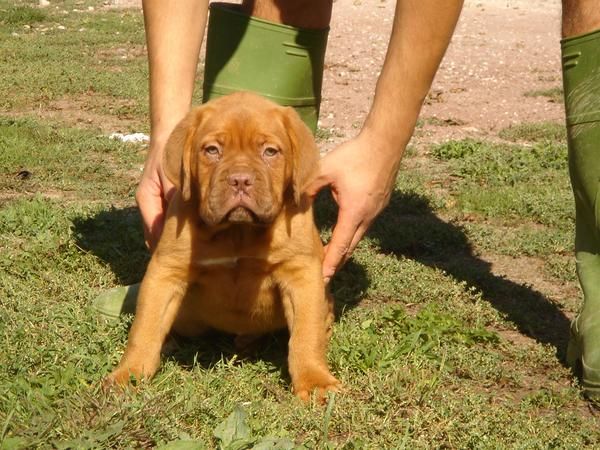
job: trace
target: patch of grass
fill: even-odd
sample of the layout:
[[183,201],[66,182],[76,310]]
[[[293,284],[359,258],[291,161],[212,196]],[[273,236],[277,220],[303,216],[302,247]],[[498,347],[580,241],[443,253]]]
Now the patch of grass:
[[147,115],[147,63],[143,55],[134,52],[124,55],[115,54],[114,58],[107,57],[115,47],[143,47],[144,41],[142,14],[133,10],[124,12],[118,10],[89,13],[81,12],[64,15],[53,9],[46,11],[48,24],[43,27],[34,25],[29,30],[19,29],[16,35],[12,34],[14,25],[0,25],[0,34],[3,44],[0,50],[0,58],[4,63],[3,76],[0,81],[0,110],[38,108],[47,105],[54,101],[73,98],[79,100],[87,98],[85,102],[92,111],[106,112],[116,100],[128,100],[133,115]]
[[43,10],[26,5],[18,5],[14,6],[11,6],[5,9],[0,7],[0,23],[10,25],[27,25],[39,22],[43,22],[47,19],[47,15]]
[[565,145],[543,144],[524,147],[524,146],[493,144],[468,140],[454,141],[432,147],[432,154],[442,159],[453,161],[453,174],[469,181],[490,186],[513,186],[518,183],[533,181],[531,177],[546,178],[549,171],[567,171],[567,154]]
[[325,141],[338,137],[343,137],[344,135],[340,131],[333,128],[324,128],[318,127],[315,134],[315,138],[318,142]]
[[570,251],[566,256],[550,258],[545,264],[548,275],[560,281],[573,283],[577,282],[577,277],[575,260]]
[[432,154],[449,161],[449,170],[458,180],[455,184],[457,202],[464,213],[471,214],[483,214],[484,216],[514,220],[518,218],[527,218],[541,224],[552,225],[571,226],[574,215],[567,173],[567,155],[566,146],[548,143],[537,143],[531,146],[524,146],[497,144],[466,140],[453,141],[433,147]]
[[[0,189],[22,193],[38,193],[66,197],[83,194],[95,198],[122,198],[132,197],[137,181],[129,173],[142,165],[143,159],[138,146],[125,144],[97,135],[89,131],[65,128],[60,126],[31,119],[13,119],[0,116],[0,146],[3,150],[0,154]],[[23,177],[17,175],[24,171],[29,175]]]
[[431,147],[431,154],[436,158],[442,160],[448,160],[464,158],[471,155],[477,151],[482,144],[480,141],[469,139],[458,141],[450,141]]
[[531,256],[543,258],[555,254],[566,254],[571,252],[573,247],[573,231],[566,226],[558,228],[527,223],[522,225],[518,224],[511,226],[503,226],[493,223],[467,223],[465,228],[470,240],[479,248],[486,251],[515,257],[520,256]]
[[489,189],[483,189],[474,185],[463,187],[459,197],[459,204],[462,211],[467,215],[478,214],[486,218],[502,219],[506,223],[520,223],[525,219],[530,220],[537,224],[560,227],[564,229],[574,229],[574,208],[571,203],[572,195],[568,192],[569,184],[566,180],[558,190],[548,185],[534,188],[534,192],[525,184],[506,187],[496,187]]
[[526,97],[547,97],[549,102],[556,103],[563,103],[563,91],[562,87],[556,87],[554,88],[534,90],[528,91],[523,94]]
[[339,367],[352,367],[357,370],[364,372],[374,369],[382,370],[395,364],[401,358],[405,358],[411,355],[432,360],[444,365],[441,348],[458,344],[470,347],[478,343],[499,343],[499,337],[481,327],[472,329],[452,316],[441,313],[433,305],[427,305],[414,316],[408,316],[402,308],[394,307],[385,309],[371,319],[367,319],[359,324],[361,332],[353,335],[351,341],[338,343],[337,353],[343,358],[334,363]]
[[551,122],[541,122],[539,123],[523,123],[509,126],[499,132],[499,137],[510,141],[549,142],[558,142],[562,143],[566,142],[566,129],[564,124]]

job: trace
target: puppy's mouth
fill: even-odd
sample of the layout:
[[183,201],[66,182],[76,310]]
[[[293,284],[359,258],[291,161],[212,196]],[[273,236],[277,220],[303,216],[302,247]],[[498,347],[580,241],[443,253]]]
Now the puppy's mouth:
[[264,221],[259,212],[260,210],[255,200],[245,192],[238,192],[230,197],[229,201],[225,203],[224,208],[225,213],[222,222],[226,222],[234,224],[258,224],[264,222]]
[[206,203],[207,209],[200,208],[201,219],[206,223],[215,226],[241,225],[260,226],[265,226],[270,224],[274,220],[276,208],[274,208],[273,201],[267,192],[253,190],[249,192],[244,190],[214,189],[209,195]]
[[237,223],[255,223],[260,222],[259,218],[253,211],[248,208],[244,206],[237,206],[228,212],[224,218],[224,221],[236,224]]

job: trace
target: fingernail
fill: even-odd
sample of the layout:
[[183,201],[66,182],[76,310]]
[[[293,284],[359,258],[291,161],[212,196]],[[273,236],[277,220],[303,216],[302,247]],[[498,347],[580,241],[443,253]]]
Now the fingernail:
[[329,284],[331,277],[324,277],[324,282],[326,285]]

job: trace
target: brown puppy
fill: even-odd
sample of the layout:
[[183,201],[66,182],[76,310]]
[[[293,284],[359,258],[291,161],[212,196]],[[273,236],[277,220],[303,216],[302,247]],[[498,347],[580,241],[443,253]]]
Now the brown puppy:
[[193,110],[174,130],[165,149],[164,169],[178,189],[169,206],[163,232],[141,285],[136,313],[125,352],[120,363],[107,379],[108,383],[127,384],[131,375],[137,378],[150,378],[159,367],[161,346],[170,330],[188,336],[215,329],[243,336],[259,335],[287,327],[290,333],[288,362],[294,393],[306,401],[314,389],[321,399],[328,391],[338,390],[339,383],[330,372],[326,360],[326,350],[333,318],[331,297],[327,295],[322,276],[323,249],[313,218],[311,200],[302,192],[317,168],[318,152],[311,134],[293,109],[281,107],[254,94],[237,93],[213,101]]

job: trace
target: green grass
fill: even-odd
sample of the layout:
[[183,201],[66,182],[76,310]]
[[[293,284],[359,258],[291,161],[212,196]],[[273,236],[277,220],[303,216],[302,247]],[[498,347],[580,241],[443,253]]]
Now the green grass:
[[453,185],[458,203],[463,213],[480,215],[487,218],[499,219],[505,222],[518,222],[525,218],[537,224],[571,228],[574,215],[567,173],[567,156],[566,145],[550,141],[526,145],[500,144],[466,140],[462,141],[452,141],[432,147],[431,154],[440,160],[447,162],[450,174],[458,180]]
[[0,23],[11,25],[29,25],[33,23],[46,21],[48,15],[42,10],[26,5],[19,5],[17,6],[9,6],[8,8],[0,10]]
[[324,142],[336,138],[343,137],[343,134],[338,130],[331,128],[320,128],[320,127],[316,129],[315,137],[318,142]]
[[546,97],[549,102],[555,103],[559,103],[563,102],[563,91],[562,87],[557,87],[553,88],[528,91],[523,94],[526,97]]
[[[54,194],[63,197],[84,196],[89,200],[129,197],[136,186],[137,179],[131,175],[143,162],[139,147],[118,142],[90,131],[63,127],[57,124],[42,123],[30,118],[22,118],[16,119],[0,116],[0,147],[7,149],[0,154],[0,189],[23,194],[39,192],[46,194]],[[29,174],[24,178],[17,175],[24,170]]]
[[[133,196],[146,149],[109,140],[104,129],[124,120],[147,126],[146,62],[143,53],[142,19],[139,11],[87,10],[88,3],[64,2],[56,10],[0,1],[0,55],[5,69],[0,86],[0,448],[366,448],[594,448],[600,446],[597,417],[590,414],[570,371],[563,364],[570,313],[578,298],[559,299],[531,283],[540,279],[554,290],[575,290],[572,250],[573,210],[567,172],[564,136],[554,124],[524,124],[501,131],[505,143],[469,140],[447,142],[427,149],[419,143],[405,158],[426,158],[426,164],[401,172],[389,206],[373,225],[353,258],[332,281],[337,317],[329,353],[330,367],[346,388],[325,406],[300,404],[291,394],[286,365],[286,335],[266,336],[256,355],[236,355],[232,336],[218,335],[178,343],[165,357],[156,379],[122,395],[102,393],[99,382],[121,358],[131,317],[111,325],[100,320],[89,306],[92,299],[108,288],[140,280],[148,260]],[[317,201],[317,218],[324,237],[330,235],[336,210],[325,193]],[[78,126],[61,114],[50,115],[58,100],[82,109],[91,120]],[[512,257],[519,280],[496,272],[495,263]],[[332,130],[320,130],[319,139],[337,137]],[[533,260],[540,271],[528,267]]]
[[550,142],[566,142],[566,129],[564,124],[551,122],[542,122],[540,123],[523,123],[515,125],[512,125],[500,131],[499,137],[511,141]]
[[[0,111],[31,111],[46,108],[51,109],[58,102],[69,105],[75,112],[82,110],[112,118],[113,122],[128,119],[147,127],[146,122],[139,119],[147,115],[147,86],[148,74],[144,48],[145,43],[142,11],[99,8],[97,2],[63,2],[60,9],[50,8],[42,10],[28,6],[13,7],[2,1],[0,5],[0,38],[4,44],[0,47],[0,59],[3,63],[3,75],[0,79],[0,92],[7,93],[0,98]],[[85,13],[87,5],[96,7],[97,12]]]

